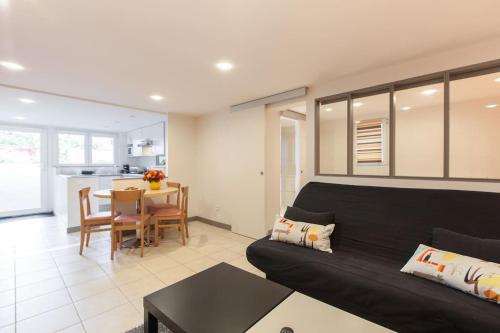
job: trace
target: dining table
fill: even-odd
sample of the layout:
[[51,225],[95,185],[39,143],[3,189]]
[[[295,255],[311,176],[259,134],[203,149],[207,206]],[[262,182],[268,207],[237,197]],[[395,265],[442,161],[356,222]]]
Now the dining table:
[[[173,195],[178,193],[178,189],[174,187],[169,187],[156,190],[146,189],[144,195],[145,198],[154,198],[164,196],[168,197],[169,195]],[[128,248],[136,248],[140,246],[140,236],[136,231],[136,235],[135,239],[130,239],[123,242],[123,247]],[[111,199],[111,195],[112,189],[103,189],[101,190],[97,190],[93,192],[93,196],[97,198],[104,199]],[[130,188],[130,190],[135,189],[137,188]],[[146,244],[147,247],[151,244]]]
[[[145,197],[150,197],[167,196],[175,194],[178,192],[178,189],[174,187],[167,187],[167,188],[156,190],[147,189],[144,194]],[[111,199],[111,195],[112,189],[104,189],[102,190],[98,190],[93,192],[93,196],[97,198],[110,199]]]

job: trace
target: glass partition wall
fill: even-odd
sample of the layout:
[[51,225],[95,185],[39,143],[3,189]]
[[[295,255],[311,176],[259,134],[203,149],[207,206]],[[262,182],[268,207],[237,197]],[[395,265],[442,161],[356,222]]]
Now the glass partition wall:
[[500,60],[486,64],[453,70],[323,98],[317,99],[316,116],[316,175],[409,178],[500,181],[500,152],[497,148],[500,141]]
[[389,93],[385,92],[363,97],[356,97],[352,99],[353,153],[353,175],[374,175],[389,176],[389,163],[390,153],[389,149],[390,131],[389,127],[390,111],[390,97]]

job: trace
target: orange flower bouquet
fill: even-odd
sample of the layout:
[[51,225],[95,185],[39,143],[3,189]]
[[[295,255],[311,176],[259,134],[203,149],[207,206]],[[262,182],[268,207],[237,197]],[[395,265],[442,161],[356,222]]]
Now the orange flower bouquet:
[[163,172],[159,170],[150,170],[146,172],[145,171],[143,178],[144,181],[148,181],[150,186],[151,190],[159,190],[161,185],[160,182],[165,179],[165,176]]

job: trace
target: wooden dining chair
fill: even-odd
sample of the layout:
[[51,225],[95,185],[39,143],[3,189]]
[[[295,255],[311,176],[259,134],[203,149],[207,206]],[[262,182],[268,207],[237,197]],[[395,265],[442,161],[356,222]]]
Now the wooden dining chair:
[[95,213],[92,212],[89,196],[91,189],[89,186],[80,190],[79,191],[80,217],[81,222],[80,229],[81,234],[80,245],[80,256],[83,253],[84,241],[87,248],[89,245],[90,239],[90,235],[97,232],[110,231],[111,229],[111,212],[107,211]]
[[[141,252],[140,256],[143,257],[144,253],[144,243],[145,237],[149,244],[150,237],[149,226],[150,214],[145,213],[144,204],[144,194],[145,190],[120,190],[116,191],[111,191],[111,215],[112,219],[111,230],[111,259],[114,260],[114,253],[117,249],[118,242],[122,243],[122,232],[126,230],[139,230],[140,234],[140,244]],[[118,213],[117,206],[133,205],[134,211],[133,213]]]
[[159,238],[159,233],[160,229],[167,228],[177,228],[180,232],[182,240],[184,246],[186,242],[186,236],[189,237],[187,223],[188,209],[189,187],[182,187],[181,190],[182,197],[181,202],[181,207],[179,208],[171,207],[173,208],[162,208],[155,211],[152,216],[155,226],[155,246],[158,246]]
[[149,212],[154,213],[156,210],[164,208],[176,208],[180,209],[180,194],[181,184],[177,182],[166,182],[167,187],[170,188],[175,188],[177,189],[177,193],[175,195],[176,197],[174,202],[171,202],[171,196],[174,196],[169,194],[166,198],[166,202],[160,203],[153,203],[149,205],[148,206]]

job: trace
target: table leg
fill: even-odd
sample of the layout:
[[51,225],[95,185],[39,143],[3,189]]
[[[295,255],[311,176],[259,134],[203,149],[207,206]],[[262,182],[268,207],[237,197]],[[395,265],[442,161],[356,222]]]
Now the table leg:
[[144,313],[144,333],[158,333],[158,322],[157,318],[152,315],[152,314],[145,310]]

